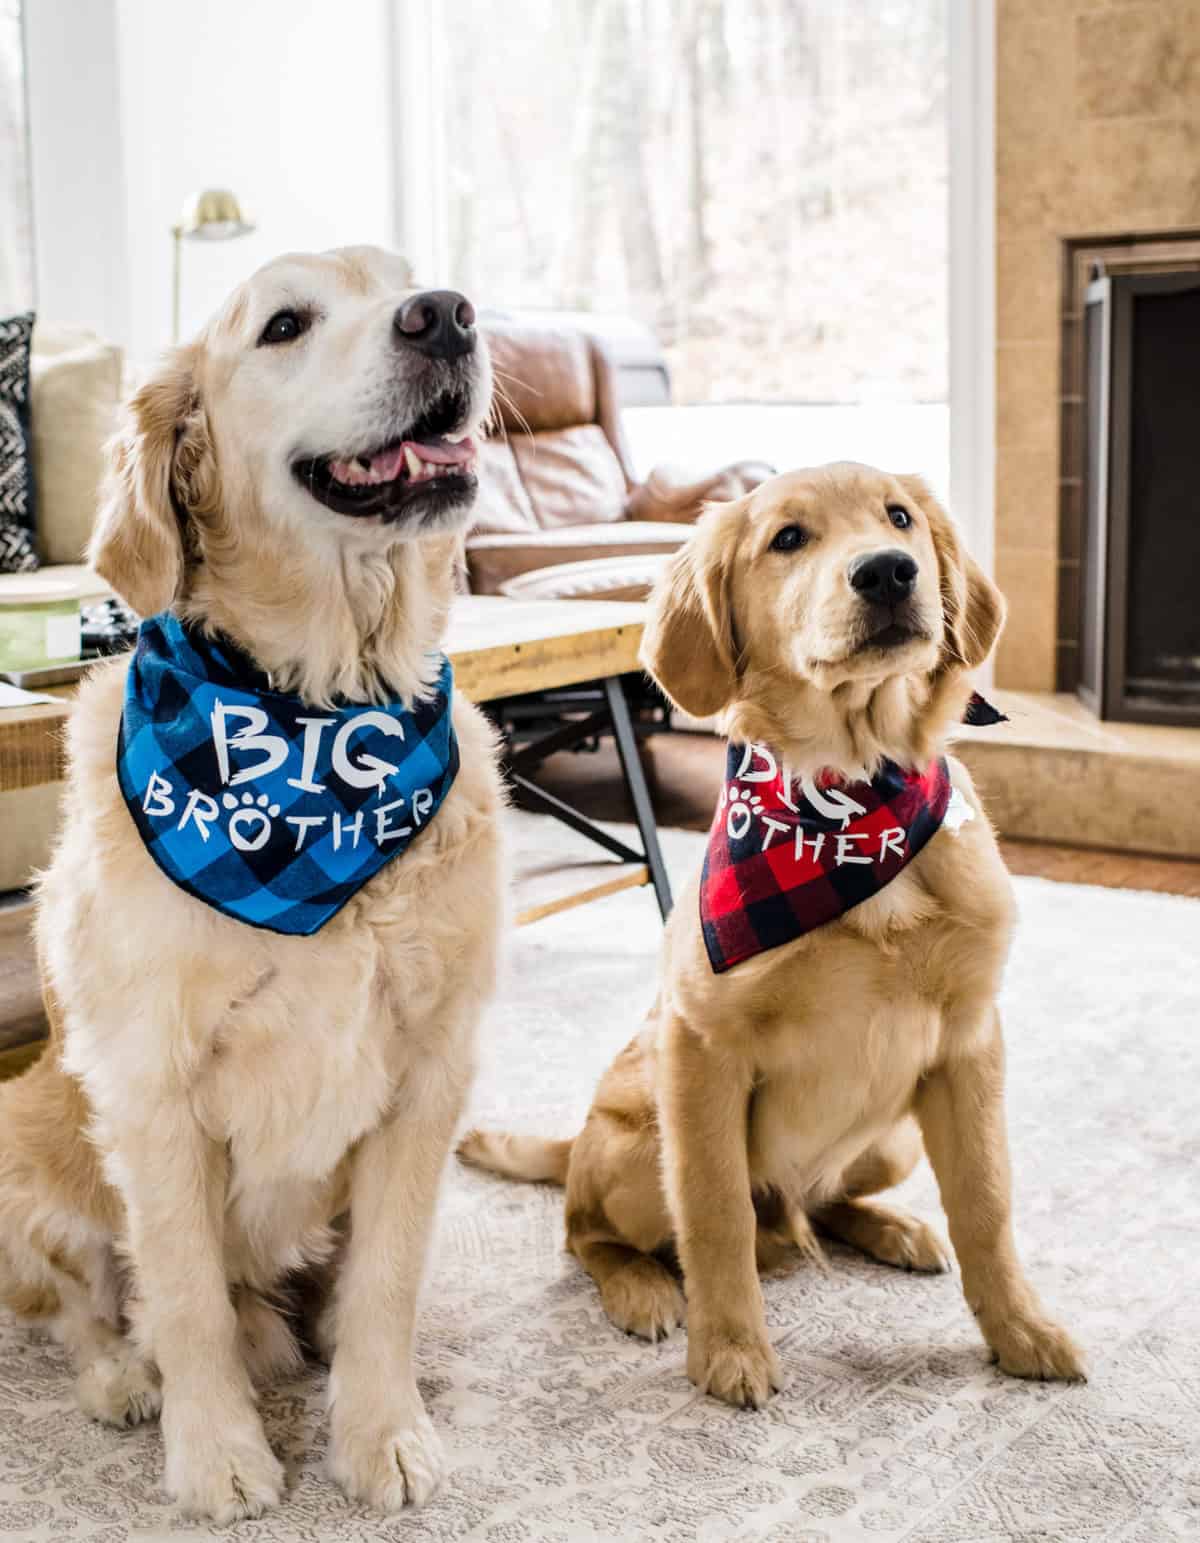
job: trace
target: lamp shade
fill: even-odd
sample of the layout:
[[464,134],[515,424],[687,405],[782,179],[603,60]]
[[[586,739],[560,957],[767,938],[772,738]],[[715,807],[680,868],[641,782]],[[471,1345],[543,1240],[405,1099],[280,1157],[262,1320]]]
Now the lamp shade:
[[246,219],[234,194],[226,189],[206,189],[192,196],[184,207],[177,230],[179,235],[198,240],[225,240],[251,233],[256,227]]

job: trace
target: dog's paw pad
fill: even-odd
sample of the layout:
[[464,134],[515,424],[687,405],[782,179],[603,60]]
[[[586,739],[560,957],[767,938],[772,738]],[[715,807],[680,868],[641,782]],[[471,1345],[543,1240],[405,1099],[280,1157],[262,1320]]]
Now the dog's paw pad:
[[187,1516],[209,1519],[222,1526],[241,1520],[256,1518],[280,1502],[285,1472],[264,1439],[248,1436],[242,1439],[190,1442],[179,1458],[168,1457],[167,1484]]
[[1012,1320],[988,1339],[1002,1371],[1024,1378],[1047,1380],[1086,1381],[1086,1365],[1081,1349],[1063,1328],[1047,1319]]
[[742,1341],[714,1339],[707,1343],[699,1342],[689,1348],[688,1375],[703,1391],[737,1407],[762,1408],[773,1394],[783,1386],[783,1378],[775,1352],[768,1341]]
[[397,1425],[378,1432],[356,1426],[353,1433],[335,1439],[331,1463],[332,1475],[349,1497],[387,1515],[400,1511],[406,1506],[421,1507],[431,1499],[443,1480],[446,1465],[442,1444],[428,1416],[423,1411],[407,1425]]

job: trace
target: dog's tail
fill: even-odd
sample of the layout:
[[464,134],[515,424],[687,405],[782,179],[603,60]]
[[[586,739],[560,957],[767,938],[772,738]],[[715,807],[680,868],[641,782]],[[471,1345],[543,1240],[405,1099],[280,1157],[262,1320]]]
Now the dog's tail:
[[552,1140],[512,1133],[480,1131],[476,1129],[468,1132],[457,1145],[457,1155],[464,1162],[513,1179],[565,1185],[574,1139]]

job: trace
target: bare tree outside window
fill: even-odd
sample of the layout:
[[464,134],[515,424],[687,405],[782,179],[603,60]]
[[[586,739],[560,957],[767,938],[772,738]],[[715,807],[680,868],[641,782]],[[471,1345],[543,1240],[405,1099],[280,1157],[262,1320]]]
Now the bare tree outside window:
[[609,311],[634,315],[650,326],[665,345],[679,402],[945,402],[947,394],[947,0],[524,0],[516,7],[485,0],[445,0],[450,267],[457,281],[485,303]]
[[20,0],[0,0],[0,316],[33,308],[34,298],[33,243],[31,211],[23,42]]

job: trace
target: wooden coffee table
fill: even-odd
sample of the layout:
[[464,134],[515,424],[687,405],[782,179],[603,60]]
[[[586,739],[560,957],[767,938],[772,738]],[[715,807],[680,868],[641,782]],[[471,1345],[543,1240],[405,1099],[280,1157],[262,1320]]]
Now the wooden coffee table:
[[[620,676],[639,670],[637,655],[645,616],[642,604],[601,601],[523,601],[466,595],[455,602],[446,642],[460,690],[480,704],[587,682],[601,683],[606,707],[574,732],[561,732],[513,753],[508,770],[522,803],[563,821],[629,867],[615,876],[612,862],[591,863],[586,888],[569,890],[548,881],[543,865],[525,863],[539,877],[532,893],[518,899],[517,921],[527,921],[622,888],[652,883],[663,916],[671,906],[670,890],[657,839],[654,815]],[[531,773],[553,748],[565,748],[584,735],[613,732],[643,849],[634,849],[537,786]],[[0,709],[0,792],[61,780],[64,770],[62,731],[72,705],[74,686],[51,688],[56,703]],[[524,858],[518,849],[518,877]]]

